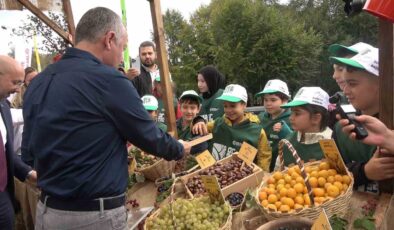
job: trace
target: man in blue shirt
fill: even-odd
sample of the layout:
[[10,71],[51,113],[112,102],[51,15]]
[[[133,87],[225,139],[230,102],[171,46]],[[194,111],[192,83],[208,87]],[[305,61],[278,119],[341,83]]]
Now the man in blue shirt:
[[176,140],[158,128],[143,107],[141,99],[130,81],[116,69],[122,59],[122,53],[127,43],[127,34],[119,16],[107,8],[99,7],[90,10],[82,17],[76,28],[75,48],[69,48],[60,61],[50,66],[32,81],[25,95],[24,109],[25,129],[23,134],[22,153],[25,159],[33,158],[39,179],[38,186],[43,190],[37,209],[36,229],[60,229],[66,227],[70,229],[126,229],[125,194],[128,176],[126,140],[147,152],[168,160],[176,160],[182,158],[185,152],[190,151],[190,144]]

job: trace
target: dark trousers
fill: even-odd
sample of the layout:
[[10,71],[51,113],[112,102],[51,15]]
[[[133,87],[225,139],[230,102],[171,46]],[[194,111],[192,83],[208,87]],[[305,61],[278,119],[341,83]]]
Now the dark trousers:
[[14,221],[14,209],[9,195],[8,192],[0,192],[0,229],[5,230],[11,230],[13,229]]

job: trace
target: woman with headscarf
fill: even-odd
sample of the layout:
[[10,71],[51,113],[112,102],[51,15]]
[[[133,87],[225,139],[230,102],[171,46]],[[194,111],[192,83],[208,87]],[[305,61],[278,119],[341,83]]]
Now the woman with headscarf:
[[211,66],[205,66],[199,71],[197,76],[198,88],[203,98],[201,109],[199,115],[201,115],[205,120],[210,121],[222,116],[223,116],[224,112],[223,105],[222,101],[215,99],[222,95],[225,84],[225,78],[215,67]]

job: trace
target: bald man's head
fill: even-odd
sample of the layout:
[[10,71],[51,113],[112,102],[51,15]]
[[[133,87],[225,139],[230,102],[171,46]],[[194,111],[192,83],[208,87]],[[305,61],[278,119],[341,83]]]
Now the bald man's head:
[[11,94],[19,91],[23,83],[24,79],[24,70],[22,66],[14,59],[8,56],[0,55],[0,99],[2,99],[6,98]]

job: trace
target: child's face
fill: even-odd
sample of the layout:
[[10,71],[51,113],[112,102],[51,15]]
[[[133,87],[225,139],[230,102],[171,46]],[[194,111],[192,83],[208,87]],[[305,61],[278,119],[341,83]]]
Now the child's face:
[[152,119],[152,120],[157,121],[158,113],[158,111],[156,110],[147,110]]
[[282,112],[282,108],[280,106],[287,102],[287,100],[283,100],[279,97],[277,95],[269,94],[265,94],[263,100],[264,98],[264,106],[268,114],[274,115],[278,114]]
[[334,72],[332,77],[336,82],[340,89],[343,91],[345,86],[345,81],[344,76],[343,76],[345,71],[345,67],[340,65],[334,64],[333,66]]
[[232,102],[224,101],[224,111],[225,115],[231,122],[236,123],[237,123],[243,119],[245,108],[246,110],[246,103],[240,102]]
[[209,91],[207,84],[203,76],[204,75],[198,74],[197,81],[198,79],[198,88],[201,93],[204,93]]
[[182,117],[184,121],[189,122],[190,122],[196,117],[200,110],[200,106],[194,103],[191,103],[187,101],[183,103],[182,102],[181,107]]
[[364,71],[354,70],[349,71],[345,71],[344,74],[346,85],[344,88],[344,93],[348,99],[351,104],[357,109],[363,111],[368,110],[372,110],[370,109],[378,106],[379,102],[379,82],[378,77],[370,75]]
[[289,120],[293,129],[293,130],[305,133],[306,132],[311,132],[316,125],[319,127],[320,125],[320,120],[313,116],[306,110],[299,106],[298,106],[291,108],[291,114]]

